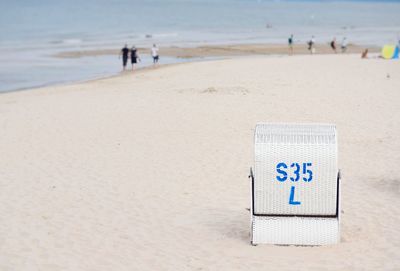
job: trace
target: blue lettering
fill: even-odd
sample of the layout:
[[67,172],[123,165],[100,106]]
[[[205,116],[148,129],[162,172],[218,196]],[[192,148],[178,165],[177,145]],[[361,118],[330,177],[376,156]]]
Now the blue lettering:
[[290,168],[296,167],[296,168],[293,173],[295,174],[295,178],[291,177],[290,176],[291,181],[296,182],[300,179],[300,165],[297,163],[292,163],[290,167],[292,167]]
[[307,169],[308,165],[310,168],[312,165],[312,163],[303,163],[303,173],[304,175],[308,174],[308,178],[303,177],[303,180],[306,182],[311,182],[313,177],[313,171],[312,173],[311,169]]
[[292,185],[290,194],[289,203],[291,205],[299,205],[302,203],[298,201],[294,201],[295,187],[293,186]]
[[281,169],[282,168],[287,169],[287,165],[284,163],[280,163],[276,166],[276,170],[278,174],[282,174],[281,175],[277,175],[276,178],[278,181],[283,182],[287,179],[287,172]]

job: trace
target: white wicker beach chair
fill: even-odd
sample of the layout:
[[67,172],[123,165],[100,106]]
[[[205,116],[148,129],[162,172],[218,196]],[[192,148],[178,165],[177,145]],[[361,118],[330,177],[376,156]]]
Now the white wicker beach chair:
[[264,243],[268,244],[297,245],[324,245],[338,243],[340,239],[339,227],[340,215],[340,176],[337,163],[337,140],[336,129],[335,125],[319,124],[275,124],[261,123],[256,125],[255,134],[255,160],[254,171],[250,171],[251,187],[251,241],[253,245]]

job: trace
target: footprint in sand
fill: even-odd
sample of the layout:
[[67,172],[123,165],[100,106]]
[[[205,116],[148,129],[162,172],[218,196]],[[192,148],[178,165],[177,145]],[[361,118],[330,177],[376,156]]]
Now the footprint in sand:
[[214,87],[210,87],[200,91],[198,91],[202,94],[212,94],[216,93],[221,94],[226,94],[231,95],[238,94],[247,95],[249,92],[246,88],[238,86],[235,86],[231,87],[217,87],[219,88]]
[[250,93],[250,91],[243,87],[237,86],[229,86],[227,87],[210,87],[203,89],[192,89],[194,88],[189,89],[185,89],[175,90],[179,93],[191,93],[196,92],[200,94],[210,94],[231,95],[235,95],[237,94],[246,95]]

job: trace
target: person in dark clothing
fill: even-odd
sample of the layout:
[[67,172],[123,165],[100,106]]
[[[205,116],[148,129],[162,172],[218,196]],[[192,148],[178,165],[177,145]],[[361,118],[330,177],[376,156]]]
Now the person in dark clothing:
[[292,55],[293,53],[293,49],[294,37],[292,33],[291,35],[288,39],[289,51],[289,55]]
[[134,70],[135,66],[138,62],[139,60],[140,62],[140,59],[138,55],[137,50],[134,45],[131,49],[131,58],[132,70]]
[[315,39],[313,35],[310,41],[309,39],[308,43],[307,41],[308,46],[308,50],[309,50],[311,54],[314,54],[315,50],[315,45],[314,47],[315,43]]
[[333,39],[330,44],[331,47],[334,52],[337,53],[336,48],[336,38],[333,38]]
[[124,48],[121,49],[120,56],[122,55],[123,65],[123,70],[127,69],[126,68],[127,62],[128,60],[129,50],[127,46],[127,44],[125,44]]

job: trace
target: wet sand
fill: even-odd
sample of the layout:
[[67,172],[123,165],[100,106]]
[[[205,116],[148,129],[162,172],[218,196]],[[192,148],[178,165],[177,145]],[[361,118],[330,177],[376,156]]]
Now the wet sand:
[[[285,55],[289,54],[289,49],[287,45],[275,44],[243,44],[241,45],[220,45],[210,46],[188,47],[160,47],[160,55],[181,58],[190,58],[235,56],[258,55]],[[121,49],[103,49],[101,50],[93,50],[71,51],[58,53],[55,57],[70,58],[75,58],[89,56],[114,55],[118,55]],[[328,44],[316,44],[316,54],[335,54]],[[310,54],[306,44],[298,44],[294,46],[293,54]],[[363,46],[349,44],[348,49],[347,48],[346,53],[351,53],[360,54],[367,47]],[[138,47],[138,54],[146,54],[150,55],[150,48],[142,48]],[[380,48],[374,47],[368,47],[371,53],[378,52]],[[337,53],[340,54],[341,52],[339,43]]]

